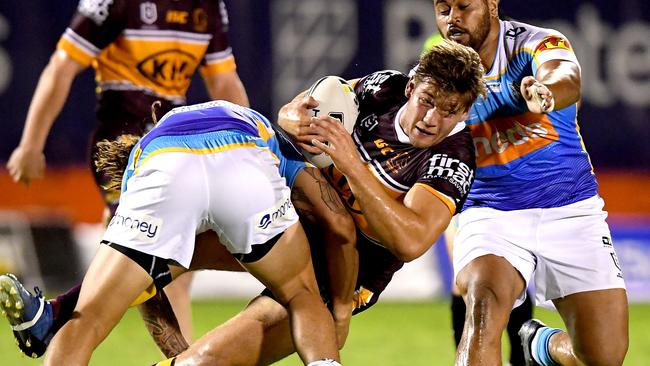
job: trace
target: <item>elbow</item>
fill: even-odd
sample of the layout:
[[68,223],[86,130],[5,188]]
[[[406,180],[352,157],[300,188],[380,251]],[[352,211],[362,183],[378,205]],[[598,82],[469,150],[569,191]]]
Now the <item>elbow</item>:
[[410,262],[422,256],[432,245],[426,245],[423,243],[412,242],[408,243],[406,242],[402,242],[397,244],[392,252],[400,261],[406,262]]

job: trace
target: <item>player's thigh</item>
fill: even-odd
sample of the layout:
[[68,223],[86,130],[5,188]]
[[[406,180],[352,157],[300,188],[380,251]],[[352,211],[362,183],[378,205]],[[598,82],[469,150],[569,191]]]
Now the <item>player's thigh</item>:
[[612,289],[582,292],[573,294],[553,301],[563,320],[571,337],[575,352],[586,364],[621,364],[628,347],[628,308],[627,295],[625,289],[617,288]]
[[305,290],[318,295],[318,289],[312,264],[310,251],[306,236],[299,222],[296,222],[284,232],[272,249],[262,258],[254,262],[242,263],[246,270],[260,280],[284,304],[299,291]]
[[83,281],[79,298],[75,309],[82,315],[89,315],[85,319],[104,324],[109,329],[116,324],[133,301],[142,291],[152,284],[153,280],[141,266],[120,252],[107,245],[100,245],[98,252],[92,261]]

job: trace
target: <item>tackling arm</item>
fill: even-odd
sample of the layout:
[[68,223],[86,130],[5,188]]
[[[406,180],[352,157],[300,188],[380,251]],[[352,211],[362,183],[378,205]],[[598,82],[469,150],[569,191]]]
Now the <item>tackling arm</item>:
[[[565,108],[579,101],[581,94],[581,80],[580,71],[577,65],[571,61],[559,60],[550,60],[543,63],[537,70],[535,77],[529,76],[523,78],[521,85],[521,92],[528,105],[531,112],[538,113],[548,112]],[[535,98],[541,98],[541,103],[535,101]]]
[[325,145],[316,139],[312,143],[322,151],[330,155],[338,170],[345,175],[352,191],[370,225],[379,236],[382,244],[401,260],[408,262],[419,257],[431,247],[448,226],[452,215],[449,209],[442,201],[423,186],[417,184],[408,191],[403,203],[391,198],[360,159],[351,137],[341,124],[335,123],[328,117],[321,117],[313,122],[314,133],[330,143]]

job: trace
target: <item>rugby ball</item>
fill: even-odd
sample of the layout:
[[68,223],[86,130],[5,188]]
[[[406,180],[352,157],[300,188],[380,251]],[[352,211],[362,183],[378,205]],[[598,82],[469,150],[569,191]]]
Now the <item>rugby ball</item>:
[[[312,96],[320,105],[310,110],[315,117],[327,115],[340,121],[348,132],[352,133],[357,118],[359,113],[359,103],[353,87],[344,79],[337,76],[325,76],[314,83],[308,91],[307,95]],[[329,166],[333,163],[329,155],[323,153],[315,155],[303,150],[302,154],[313,164],[320,169]]]

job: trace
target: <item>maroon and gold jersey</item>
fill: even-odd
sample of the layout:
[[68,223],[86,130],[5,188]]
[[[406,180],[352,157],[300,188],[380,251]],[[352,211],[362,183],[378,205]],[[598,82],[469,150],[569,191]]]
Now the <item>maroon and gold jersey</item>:
[[166,99],[176,104],[182,104],[192,76],[197,68],[205,75],[235,70],[235,63],[227,36],[228,21],[224,3],[220,0],[192,1],[178,0],[81,0],[71,23],[59,41],[57,48],[64,50],[75,60],[84,66],[92,65],[95,70],[99,91],[112,90],[138,90]]
[[[462,123],[455,127],[451,134],[437,145],[427,148],[417,148],[413,146],[398,122],[407,101],[405,90],[408,79],[407,75],[394,71],[380,71],[367,76],[359,80],[354,89],[359,99],[360,111],[352,136],[362,160],[366,163],[368,168],[390,196],[401,201],[409,190],[416,185],[423,187],[441,200],[448,208],[452,215],[460,212],[474,178],[475,164],[474,148],[469,128]],[[368,224],[344,177],[333,165],[324,170],[332,185],[338,190],[353,216],[358,227],[365,236],[379,243],[376,235]]]
[[[436,145],[428,148],[417,148],[412,145],[398,122],[407,100],[405,93],[408,77],[396,71],[381,71],[369,75],[359,80],[354,87],[360,106],[360,113],[355,125],[352,136],[362,160],[366,163],[368,168],[390,196],[402,202],[407,192],[416,185],[421,186],[444,202],[452,215],[461,211],[473,181],[476,167],[474,146],[469,128],[460,122],[449,136]],[[378,237],[369,225],[344,176],[333,165],[322,170],[330,182],[339,193],[354,219],[358,229],[359,272],[355,300],[355,313],[365,310],[377,301],[378,297],[391,280],[394,273],[402,267],[403,263],[381,245]]]

